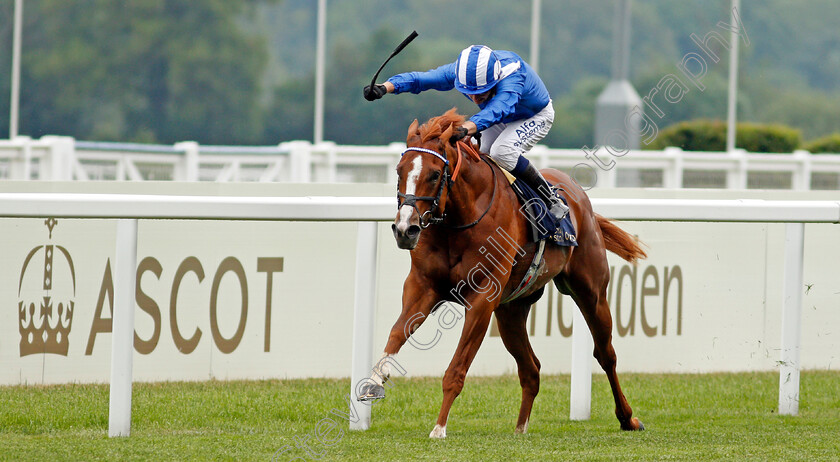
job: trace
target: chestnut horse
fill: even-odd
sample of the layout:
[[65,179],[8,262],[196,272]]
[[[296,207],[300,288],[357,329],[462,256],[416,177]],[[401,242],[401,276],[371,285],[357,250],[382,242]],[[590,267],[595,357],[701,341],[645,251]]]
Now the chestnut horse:
[[465,307],[464,325],[457,349],[443,378],[443,401],[437,422],[429,437],[444,438],[450,408],[463,387],[466,374],[484,338],[494,311],[502,342],[516,361],[522,392],[521,405],[515,431],[526,433],[533,402],[538,392],[540,363],[530,345],[526,324],[530,306],[540,298],[547,283],[552,280],[559,291],[572,297],[583,314],[594,340],[594,355],[608,377],[616,405],[616,415],[623,430],[641,430],[645,427],[636,419],[621,389],[616,372],[616,355],[611,343],[612,321],[606,293],[610,275],[606,254],[606,249],[631,262],[646,256],[635,239],[610,221],[594,213],[587,195],[568,175],[553,169],[542,170],[543,175],[560,189],[570,208],[571,219],[577,232],[577,248],[546,244],[542,263],[534,276],[537,280],[528,290],[511,301],[506,299],[519,285],[532,262],[538,244],[529,241],[529,225],[515,194],[501,169],[462,140],[454,148],[449,141],[454,129],[466,120],[453,109],[432,119],[420,127],[416,119],[408,129],[407,147],[397,167],[399,205],[396,219],[392,227],[398,246],[411,251],[411,269],[404,284],[402,312],[391,330],[382,358],[375,367],[370,380],[378,384],[362,390],[359,400],[384,398],[383,382],[390,376],[389,358],[397,353],[410,336],[442,301],[458,302]]

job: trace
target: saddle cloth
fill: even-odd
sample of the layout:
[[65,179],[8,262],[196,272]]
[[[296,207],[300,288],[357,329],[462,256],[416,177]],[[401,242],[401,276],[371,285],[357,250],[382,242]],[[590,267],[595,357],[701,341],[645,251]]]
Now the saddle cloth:
[[[521,203],[520,211],[526,215],[531,229],[531,241],[536,242],[546,239],[560,246],[577,246],[576,233],[569,214],[559,221],[548,210],[543,201],[531,187],[521,180],[515,180],[511,184]],[[567,200],[559,192],[554,193],[568,206]]]

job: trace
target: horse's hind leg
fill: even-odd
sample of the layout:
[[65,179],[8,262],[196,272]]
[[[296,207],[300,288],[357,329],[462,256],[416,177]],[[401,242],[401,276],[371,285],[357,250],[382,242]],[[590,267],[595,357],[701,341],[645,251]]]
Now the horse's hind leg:
[[467,311],[461,337],[455,353],[446,371],[442,382],[443,394],[443,400],[436,424],[429,436],[433,438],[446,438],[446,427],[450,410],[456,398],[462,390],[467,372],[483,340],[489,324],[490,318],[495,306],[475,306],[479,304],[473,296],[469,302],[473,308]]
[[506,348],[516,361],[518,368],[518,373],[522,390],[521,405],[515,431],[517,433],[526,433],[534,400],[539,391],[540,379],[540,364],[531,346],[526,326],[530,303],[521,303],[515,302],[508,305],[502,306],[495,311],[499,333]]
[[616,407],[615,412],[623,430],[644,430],[644,425],[636,418],[632,417],[632,410],[622,391],[616,371],[616,355],[611,342],[612,324],[610,309],[606,297],[606,285],[608,281],[608,276],[596,284],[591,277],[574,277],[575,272],[555,278],[555,283],[564,293],[566,288],[581,311],[588,325],[594,341],[594,356],[607,375],[614,398]]

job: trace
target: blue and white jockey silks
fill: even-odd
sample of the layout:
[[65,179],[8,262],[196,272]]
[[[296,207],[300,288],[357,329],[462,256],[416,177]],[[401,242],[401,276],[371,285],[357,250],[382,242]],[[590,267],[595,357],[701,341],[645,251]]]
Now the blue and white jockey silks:
[[537,73],[516,53],[502,50],[492,50],[486,46],[474,45],[463,50],[456,61],[425,72],[410,72],[396,75],[387,80],[394,85],[394,94],[408,92],[416,94],[431,89],[442,91],[456,89],[467,96],[495,89],[493,97],[479,104],[480,111],[470,118],[480,132],[495,127],[482,135],[482,150],[489,150],[491,157],[505,169],[512,171],[517,163],[519,156],[525,153],[547,134],[553,121],[554,113],[548,91]]
[[483,93],[491,89],[505,75],[509,75],[520,67],[520,61],[512,62],[503,70],[500,61],[496,58],[496,54],[489,47],[473,45],[462,51],[455,63],[457,75],[455,82],[455,88],[462,93],[472,95]]

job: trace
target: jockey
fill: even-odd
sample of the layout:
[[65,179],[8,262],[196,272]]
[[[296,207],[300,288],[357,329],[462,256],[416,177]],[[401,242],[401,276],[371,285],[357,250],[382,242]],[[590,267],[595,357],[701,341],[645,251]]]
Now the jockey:
[[547,135],[553,123],[554,113],[549,93],[538,75],[522,58],[510,51],[494,50],[482,45],[472,45],[461,52],[456,61],[425,72],[411,72],[395,75],[384,83],[364,87],[364,97],[369,101],[380,99],[387,93],[411,92],[415,94],[431,89],[446,91],[455,88],[479,106],[480,110],[456,130],[450,141],[453,143],[467,136],[481,133],[482,147],[489,146],[489,155],[497,164],[525,182],[535,190],[558,220],[566,215],[568,208],[553,192],[553,188],[524,155],[539,141]]

